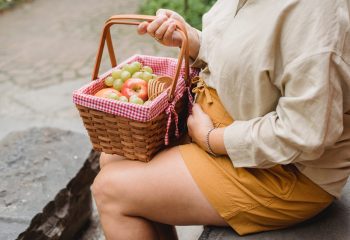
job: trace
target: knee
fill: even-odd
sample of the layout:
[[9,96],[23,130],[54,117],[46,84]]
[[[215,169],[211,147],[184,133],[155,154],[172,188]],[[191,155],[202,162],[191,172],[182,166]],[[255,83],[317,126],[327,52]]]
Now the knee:
[[[98,207],[102,207],[107,206],[110,202],[116,203],[120,202],[122,194],[121,193],[125,184],[123,177],[120,172],[116,171],[112,171],[107,167],[102,169],[97,176],[94,181],[91,188],[93,196]],[[116,169],[111,169],[114,170]]]
[[100,170],[101,169],[107,165],[108,163],[115,162],[119,160],[121,160],[126,159],[122,156],[114,155],[107,154],[103,152],[102,152],[100,156],[99,162],[100,166]]
[[105,192],[103,191],[103,187],[104,177],[100,176],[102,172],[100,171],[98,175],[95,178],[93,183],[91,187],[91,191],[94,199],[97,205],[98,203],[98,206],[102,199],[103,196],[104,198]]
[[109,155],[104,153],[105,152],[102,152],[99,159],[100,169],[101,169],[108,163],[109,159]]
[[112,182],[111,177],[109,173],[101,170],[95,179],[93,183],[91,188],[92,194],[94,198],[97,205],[98,206],[103,206],[109,201],[113,198],[113,197],[110,190],[112,187]]

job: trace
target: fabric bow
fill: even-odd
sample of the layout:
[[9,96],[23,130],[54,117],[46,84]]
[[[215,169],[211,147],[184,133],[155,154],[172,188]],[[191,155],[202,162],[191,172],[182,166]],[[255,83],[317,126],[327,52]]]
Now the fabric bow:
[[205,83],[203,79],[198,76],[197,76],[192,79],[192,84],[198,84],[192,90],[192,92],[196,94],[196,95],[201,92],[204,92],[206,99],[206,100],[208,104],[212,104],[213,102],[211,95],[211,94],[206,83]]
[[175,135],[178,139],[179,135],[178,122],[178,115],[175,109],[175,105],[177,101],[175,100],[170,104],[166,110],[166,114],[168,115],[167,126],[165,138],[165,145],[168,145],[169,143],[169,131],[172,120],[172,115],[174,115],[175,125]]

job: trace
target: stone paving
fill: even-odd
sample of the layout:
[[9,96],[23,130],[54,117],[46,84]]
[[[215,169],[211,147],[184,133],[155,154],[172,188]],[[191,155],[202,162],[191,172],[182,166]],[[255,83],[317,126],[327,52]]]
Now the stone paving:
[[42,211],[43,207],[54,198],[58,191],[65,187],[72,177],[73,178],[81,167],[88,156],[91,148],[89,141],[82,134],[78,133],[50,128],[32,128],[25,131],[14,132],[6,136],[0,143],[0,180],[0,240],[13,240],[22,232],[27,228],[33,216]]
[[[68,0],[36,0],[30,3],[22,4],[13,10],[0,14],[0,87],[1,91],[0,100],[0,139],[13,130],[24,129],[31,126],[40,126],[44,124],[84,132],[79,118],[71,103],[71,91],[90,81],[93,66],[102,27],[105,20],[110,16],[116,14],[137,12],[140,1],[136,0],[123,1],[107,0],[96,1],[92,0],[77,0],[73,2]],[[119,61],[137,53],[170,56],[174,55],[173,51],[158,44],[150,38],[138,36],[134,26],[114,26],[112,33]],[[107,70],[109,66],[107,56],[104,55],[102,70]]]
[[[82,133],[86,138],[86,132],[71,99],[71,94],[73,90],[87,83],[91,80],[92,69],[103,23],[110,15],[126,13],[136,13],[142,0],[74,0],[36,0],[21,4],[15,8],[0,14],[0,133],[0,141],[11,132],[23,130],[33,127],[55,127]],[[134,54],[146,54],[164,56],[176,56],[177,50],[163,47],[149,37],[138,36],[134,26],[116,26],[111,29],[118,58],[120,61]],[[201,227],[180,227],[179,231],[180,239],[196,239],[200,232]],[[109,68],[107,56],[105,54],[102,64],[102,72]],[[5,216],[4,211],[0,209],[0,219]],[[101,233],[97,230],[97,239],[101,237]],[[4,192],[0,191],[0,201]]]

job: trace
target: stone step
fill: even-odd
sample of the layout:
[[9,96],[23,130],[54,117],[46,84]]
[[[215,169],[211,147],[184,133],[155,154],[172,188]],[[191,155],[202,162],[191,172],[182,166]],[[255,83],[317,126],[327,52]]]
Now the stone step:
[[[30,225],[26,232],[28,233],[41,226],[43,232],[50,232],[54,235],[63,229],[58,228],[54,231],[53,226],[62,222],[61,220],[65,218],[68,212],[77,213],[77,211],[73,211],[71,207],[74,205],[74,201],[80,202],[81,208],[87,211],[91,211],[90,205],[91,201],[90,189],[88,187],[92,181],[91,176],[89,180],[88,175],[93,175],[85,170],[80,172],[81,168],[88,157],[91,149],[91,145],[88,138],[82,134],[51,128],[35,128],[24,131],[16,132],[12,133],[0,141],[0,211],[0,240],[13,240]],[[46,239],[36,237],[24,238],[25,234],[19,239]],[[74,220],[75,221],[82,216],[77,215]],[[80,179],[74,181],[74,175]],[[88,216],[81,218],[87,220]],[[96,161],[99,156],[95,156]],[[90,168],[87,165],[85,169]],[[76,176],[79,171],[80,175]]]

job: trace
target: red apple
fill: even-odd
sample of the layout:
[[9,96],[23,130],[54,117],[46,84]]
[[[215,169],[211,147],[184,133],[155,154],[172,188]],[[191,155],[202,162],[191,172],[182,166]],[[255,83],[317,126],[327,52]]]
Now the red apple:
[[133,95],[135,95],[145,101],[148,99],[148,92],[147,88],[148,86],[147,82],[142,79],[138,78],[131,78],[127,80],[126,80],[123,85],[121,91],[122,95],[127,96],[125,97],[129,98]]

